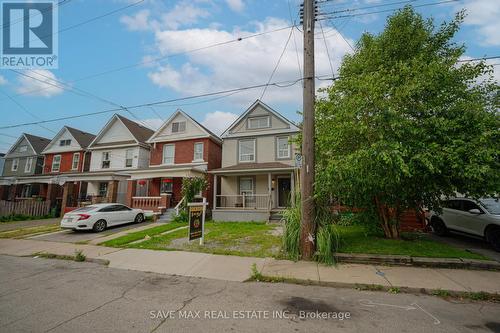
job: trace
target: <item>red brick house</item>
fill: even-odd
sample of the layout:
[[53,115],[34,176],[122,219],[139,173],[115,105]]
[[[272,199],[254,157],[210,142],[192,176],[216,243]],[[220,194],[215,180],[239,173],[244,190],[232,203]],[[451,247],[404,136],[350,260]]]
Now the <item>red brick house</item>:
[[151,150],[149,167],[130,171],[130,176],[127,193],[127,202],[129,206],[156,211],[162,211],[177,204],[182,200],[181,187],[183,178],[200,176],[207,177],[209,182],[208,190],[201,194],[211,203],[213,194],[213,176],[208,174],[209,170],[221,167],[222,149],[222,142],[220,138],[184,112],[178,109],[151,137],[147,142],[152,145]]

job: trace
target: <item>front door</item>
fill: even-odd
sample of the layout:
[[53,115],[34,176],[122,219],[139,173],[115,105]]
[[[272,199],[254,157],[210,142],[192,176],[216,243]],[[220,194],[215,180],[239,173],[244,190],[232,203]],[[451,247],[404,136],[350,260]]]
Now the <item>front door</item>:
[[290,206],[291,186],[291,179],[289,178],[283,178],[279,177],[278,180],[278,208],[281,208]]

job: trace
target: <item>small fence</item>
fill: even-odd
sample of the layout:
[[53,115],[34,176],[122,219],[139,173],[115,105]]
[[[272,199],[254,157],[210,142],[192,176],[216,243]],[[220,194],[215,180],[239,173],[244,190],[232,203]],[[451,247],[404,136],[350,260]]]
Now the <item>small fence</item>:
[[270,198],[269,194],[258,194],[254,195],[248,194],[244,194],[242,195],[216,195],[216,209],[223,209],[256,210],[270,210]]
[[132,197],[132,207],[135,208],[139,208],[145,210],[149,210],[158,211],[160,206],[161,206],[161,197]]
[[50,211],[50,202],[48,201],[25,200],[19,201],[8,201],[0,200],[0,216],[10,215],[15,214],[20,214],[32,216],[39,216],[48,215]]

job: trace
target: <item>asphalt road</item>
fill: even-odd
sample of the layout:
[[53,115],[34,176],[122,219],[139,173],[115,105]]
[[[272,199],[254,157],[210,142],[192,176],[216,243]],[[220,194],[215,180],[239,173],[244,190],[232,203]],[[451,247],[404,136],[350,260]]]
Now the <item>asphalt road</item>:
[[490,244],[483,239],[482,238],[470,236],[459,233],[454,232],[450,232],[448,236],[442,237],[438,236],[431,233],[429,236],[433,240],[445,243],[450,245],[456,247],[466,250],[470,250],[473,252],[481,254],[495,261],[500,262],[500,252],[495,251]]
[[122,231],[131,229],[150,224],[154,222],[144,222],[139,224],[135,223],[130,223],[108,228],[104,231],[100,233],[96,233],[92,231],[82,230],[77,231],[69,230],[63,230],[58,232],[41,235],[32,237],[32,239],[48,241],[60,242],[73,243],[89,241],[94,239]]
[[[0,332],[274,332],[476,332],[500,332],[500,304],[473,302],[446,301],[436,297],[361,291],[313,286],[302,286],[286,284],[253,283],[240,283],[112,269],[98,264],[42,259],[0,256]],[[317,319],[317,312],[330,318]]]

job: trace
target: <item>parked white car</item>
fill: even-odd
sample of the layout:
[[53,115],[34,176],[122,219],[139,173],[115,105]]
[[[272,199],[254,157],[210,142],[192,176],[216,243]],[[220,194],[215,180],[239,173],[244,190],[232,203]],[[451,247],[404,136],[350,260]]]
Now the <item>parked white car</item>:
[[493,198],[484,198],[477,201],[472,199],[464,198],[454,198],[445,201],[442,210],[442,214],[432,213],[430,223],[434,233],[440,236],[446,236],[450,230],[481,237],[490,243],[495,250],[500,252],[500,201]]
[[145,220],[143,209],[133,209],[121,204],[113,203],[108,203],[106,204],[96,204],[79,208],[65,214],[60,224],[61,228],[77,230],[92,230],[95,232],[99,232],[103,231],[108,227],[133,222],[140,223]]

